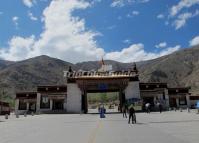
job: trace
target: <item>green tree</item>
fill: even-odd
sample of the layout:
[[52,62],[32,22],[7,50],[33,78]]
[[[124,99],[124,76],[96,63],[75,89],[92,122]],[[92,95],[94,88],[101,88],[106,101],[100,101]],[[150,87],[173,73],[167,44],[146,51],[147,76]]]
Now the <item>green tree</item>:
[[105,93],[101,93],[100,98],[101,102],[107,102],[107,98],[108,100],[107,95],[106,93]]
[[14,99],[10,96],[6,90],[2,89],[0,89],[0,101],[8,102],[12,108],[13,106],[14,108]]

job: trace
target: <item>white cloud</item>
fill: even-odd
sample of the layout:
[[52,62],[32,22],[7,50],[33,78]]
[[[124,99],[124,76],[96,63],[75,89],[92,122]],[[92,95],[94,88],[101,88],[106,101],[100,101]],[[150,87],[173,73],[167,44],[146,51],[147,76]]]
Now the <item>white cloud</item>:
[[22,0],[24,5],[30,8],[31,7],[36,3],[36,0]]
[[157,48],[164,48],[168,45],[167,44],[166,42],[162,42],[154,46]]
[[[20,46],[24,47],[24,51],[27,51],[27,54],[20,55],[15,53],[17,52],[13,49],[18,49],[18,46],[11,46],[10,43],[7,51],[1,49],[1,57],[5,59],[12,60],[21,60],[40,55],[47,55],[65,60],[72,62],[77,62],[81,61],[94,60],[101,57],[105,51],[96,44],[95,37],[99,34],[90,30],[86,30],[85,23],[84,19],[77,17],[72,16],[72,12],[77,9],[84,9],[90,6],[87,2],[75,0],[57,0],[51,2],[49,6],[43,11],[44,29],[37,41],[35,39],[32,45],[31,43],[32,48],[31,52],[28,46]],[[11,41],[14,39],[29,39],[31,38],[19,37],[15,37],[10,40]],[[19,48],[18,50],[19,52],[23,49]],[[16,20],[19,18],[13,18]]]
[[177,5],[173,5],[170,10],[170,16],[174,16],[178,14],[182,9],[191,7],[197,4],[199,4],[199,0],[180,0],[180,1]]
[[34,16],[31,12],[28,12],[28,16],[31,20],[36,21],[38,20],[38,18]]
[[192,17],[192,14],[190,13],[184,13],[180,15],[179,14],[178,19],[175,20],[173,24],[174,25],[176,30],[179,29],[185,25],[187,20]]
[[191,46],[199,45],[199,36],[194,37],[191,41],[190,39],[189,44]]
[[173,27],[174,26],[177,31],[179,29],[186,25],[187,21],[188,20],[194,17],[199,15],[199,10],[197,10],[194,12],[193,13],[193,9],[190,8],[199,4],[199,0],[179,0],[177,4],[173,5],[169,10],[169,13],[167,21],[171,21],[169,22],[165,22],[165,25],[169,25],[167,24],[171,23]]
[[13,19],[12,20],[16,27],[17,29],[18,27],[18,23],[19,17],[15,16],[11,18]]
[[175,21],[173,22],[173,26],[174,25],[176,30],[177,30],[183,27],[183,25],[184,27],[188,19],[192,18],[199,15],[199,11],[197,9],[194,14],[193,12],[193,14],[189,12],[185,13],[179,15]]
[[180,49],[180,47],[181,46],[177,45],[174,47],[170,47],[162,50],[158,53],[146,52],[144,49],[144,45],[141,43],[137,43],[139,44],[133,44],[127,48],[125,48],[120,51],[113,52],[107,53],[106,52],[105,59],[109,59],[118,61],[123,62],[131,62],[142,61],[157,58],[166,55],[170,54]]
[[110,6],[113,7],[125,7],[123,6],[131,4],[136,3],[146,3],[150,1],[151,0],[113,0],[113,1]]
[[124,4],[124,0],[115,0],[111,3],[111,7],[122,7],[126,4]]
[[127,18],[130,18],[136,16],[140,14],[139,11],[133,11],[125,16],[129,17]]
[[90,4],[92,5],[96,5],[94,4],[99,3],[103,0],[91,0]]
[[129,39],[124,39],[126,40],[121,41],[126,44],[130,44],[131,42],[131,40]]
[[160,14],[156,16],[158,17],[156,18],[160,19],[164,19],[164,15],[162,14]]
[[[59,58],[66,61],[75,63],[78,62],[92,60],[98,60],[103,56],[107,59],[117,60],[123,62],[131,62],[135,61],[146,60],[159,57],[173,52],[179,49],[181,47],[179,46],[162,49],[159,53],[147,52],[144,49],[144,45],[140,43],[132,45],[119,51],[111,52],[105,52],[104,49],[98,46],[95,37],[99,35],[98,33],[88,29],[85,26],[85,20],[78,17],[74,17],[72,14],[74,10],[83,10],[91,6],[89,2],[74,0],[53,0],[50,4],[43,12],[43,16],[44,30],[36,39],[34,35],[27,37],[14,36],[8,43],[8,47],[2,48],[0,50],[0,57],[7,60],[22,60],[33,57],[41,55],[47,55],[52,57]],[[15,21],[18,21],[18,17],[12,19]]]
[[26,38],[18,37],[14,37],[8,42],[9,48],[10,49],[5,48],[1,49],[0,53],[1,57],[3,57],[10,60],[21,60],[28,56],[29,53],[33,50],[32,48],[35,41],[35,37],[33,35],[31,36]]

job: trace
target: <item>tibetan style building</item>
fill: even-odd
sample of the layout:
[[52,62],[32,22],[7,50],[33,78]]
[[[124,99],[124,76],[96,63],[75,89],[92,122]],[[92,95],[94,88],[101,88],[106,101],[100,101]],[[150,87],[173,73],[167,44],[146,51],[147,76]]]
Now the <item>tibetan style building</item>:
[[82,112],[87,113],[88,109],[87,95],[88,93],[111,92],[119,92],[120,107],[122,107],[124,103],[131,100],[134,101],[141,101],[143,105],[149,102],[154,109],[157,102],[161,103],[165,109],[169,109],[169,107],[173,107],[180,108],[178,107],[186,108],[191,106],[189,88],[172,88],[167,86],[167,83],[144,83],[139,81],[139,75],[137,70],[136,65],[131,69],[127,71],[112,71],[112,66],[103,64],[99,71],[73,71],[70,66],[69,71],[64,71],[64,77],[66,80],[66,84],[62,86],[61,85],[49,86],[38,86],[36,92],[20,92],[16,93],[16,100],[15,109],[16,113],[21,114],[25,112],[51,113],[61,112],[66,113],[80,113]]

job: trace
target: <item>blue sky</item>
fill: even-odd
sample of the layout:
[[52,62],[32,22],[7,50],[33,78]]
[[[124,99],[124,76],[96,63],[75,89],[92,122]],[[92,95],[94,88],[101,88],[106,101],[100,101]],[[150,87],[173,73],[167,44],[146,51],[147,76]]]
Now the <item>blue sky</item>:
[[46,55],[74,63],[83,61],[94,60],[98,60],[102,57],[123,62],[131,62],[151,59],[166,55],[181,49],[190,47],[199,44],[199,0],[83,0],[56,0],[52,1],[48,0],[8,0],[0,2],[0,58],[2,59],[15,61],[22,60],[41,55]]

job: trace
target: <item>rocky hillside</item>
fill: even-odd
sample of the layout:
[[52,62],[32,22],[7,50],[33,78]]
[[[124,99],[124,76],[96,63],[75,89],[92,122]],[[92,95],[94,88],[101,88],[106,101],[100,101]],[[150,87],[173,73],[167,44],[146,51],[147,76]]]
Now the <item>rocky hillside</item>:
[[74,65],[70,63],[57,59],[48,57],[49,56],[40,56],[38,57],[37,57],[22,61],[14,63],[5,67],[0,70],[0,91],[5,90],[9,95],[14,97],[14,93],[17,91],[31,90],[35,90],[36,86],[39,85],[46,85],[63,84],[63,70],[68,68],[70,66],[74,67]]
[[[11,62],[0,60],[0,95],[4,90],[8,96],[14,97],[16,91],[35,90],[37,85],[46,85],[65,84],[63,76],[63,70],[67,70],[70,65],[73,69],[78,70],[78,69],[87,70],[97,69],[101,66],[98,61],[93,61],[85,62],[74,64],[70,63],[57,59],[46,56],[41,56],[18,62]],[[199,46],[195,46],[197,47],[188,48],[163,57],[152,60],[137,63],[138,69],[140,74],[140,78],[141,82],[167,82],[170,86],[174,87],[185,86],[191,86],[193,92],[199,93]],[[119,70],[128,69],[132,67],[134,63],[122,63],[114,61],[108,60],[107,59],[106,64],[112,64],[114,70]]]
[[182,50],[166,56],[153,60],[149,61],[146,65],[139,68],[140,72],[140,79],[143,81],[153,81],[157,82],[158,81],[162,82],[166,82],[171,86],[176,86],[174,87],[183,86],[191,86],[192,90],[192,91],[197,92],[199,93],[199,46],[198,46]]

